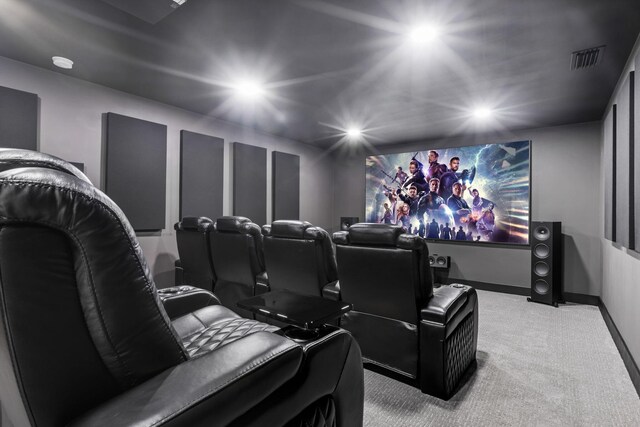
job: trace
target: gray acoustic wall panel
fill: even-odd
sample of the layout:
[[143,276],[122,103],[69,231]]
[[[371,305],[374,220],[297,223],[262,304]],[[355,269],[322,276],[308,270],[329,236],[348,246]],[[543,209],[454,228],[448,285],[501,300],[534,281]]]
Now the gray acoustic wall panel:
[[233,145],[233,209],[234,215],[247,217],[257,224],[261,226],[266,223],[266,207],[267,149],[236,142]]
[[616,228],[616,242],[627,248],[633,248],[631,234],[632,230],[630,213],[633,194],[631,192],[633,186],[630,183],[632,178],[630,173],[633,169],[632,164],[633,160],[630,156],[630,102],[631,76],[627,76],[624,81],[616,101],[617,108],[616,113],[616,186],[615,184],[616,196],[615,220]]
[[179,214],[180,218],[191,216],[205,216],[214,220],[223,215],[223,179],[224,143],[223,139],[182,130],[181,134],[180,155],[180,203]]
[[272,183],[272,198],[273,220],[284,219],[289,219],[298,220],[300,209],[300,156],[274,151],[272,154],[272,172],[273,176]]
[[614,104],[607,114],[604,121],[604,164],[605,186],[604,190],[605,196],[605,205],[604,220],[605,238],[611,241],[616,241],[616,226],[615,222],[616,214],[616,158],[615,127],[616,105]]
[[2,137],[2,147],[7,148],[16,148],[33,150],[37,150],[38,128],[38,95],[0,86],[0,134]]
[[165,226],[166,176],[167,144],[167,127],[164,125],[108,112],[106,121],[105,192],[119,205],[136,231],[162,230]]

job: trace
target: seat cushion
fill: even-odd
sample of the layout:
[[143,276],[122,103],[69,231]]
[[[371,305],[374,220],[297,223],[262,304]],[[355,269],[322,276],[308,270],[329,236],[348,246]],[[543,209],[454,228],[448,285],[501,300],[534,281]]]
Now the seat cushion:
[[243,318],[232,311],[223,306],[216,305],[205,307],[174,320],[172,324],[188,354],[192,358],[200,356],[252,333],[261,331],[274,332],[280,328],[254,320]]

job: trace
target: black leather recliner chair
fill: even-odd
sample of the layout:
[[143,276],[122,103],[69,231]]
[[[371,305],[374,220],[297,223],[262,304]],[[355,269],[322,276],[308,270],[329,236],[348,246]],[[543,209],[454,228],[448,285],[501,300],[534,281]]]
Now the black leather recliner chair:
[[374,365],[374,369],[418,387],[425,393],[447,400],[454,392],[464,374],[475,366],[478,324],[477,294],[472,287],[461,285],[444,286],[433,292],[426,242],[417,235],[404,234],[400,226],[362,223],[353,225],[346,231],[334,233],[342,298],[354,305],[354,310],[343,316],[341,326],[352,332],[361,347],[364,361]]
[[70,164],[45,154],[26,152],[24,165],[12,152],[0,151],[0,362],[0,399],[12,424],[50,426],[59,425],[85,426],[126,425],[150,426],[167,425],[301,425],[324,416],[330,425],[362,425],[363,383],[359,349],[348,333],[335,327],[321,339],[300,345],[278,334],[275,327],[240,317],[220,305],[210,305],[170,322],[160,300],[134,231],[118,207],[107,197],[80,176]]
[[181,266],[183,270],[183,284],[196,287],[210,291],[213,291],[216,279],[211,258],[210,239],[210,233],[214,225],[212,220],[206,217],[184,217],[181,221],[175,224],[176,238],[179,257]]
[[305,221],[289,220],[278,220],[269,225],[262,226],[262,231],[264,238],[264,257],[271,290],[286,289],[300,294],[316,296],[324,296],[337,300],[339,296],[339,288],[335,256],[330,237],[326,231]]
[[213,229],[210,234],[210,244],[214,270],[217,276],[214,292],[222,304],[244,317],[253,318],[253,314],[237,307],[236,302],[269,291],[268,279],[264,265],[263,242],[260,227],[247,218],[238,216],[225,216],[217,219]]

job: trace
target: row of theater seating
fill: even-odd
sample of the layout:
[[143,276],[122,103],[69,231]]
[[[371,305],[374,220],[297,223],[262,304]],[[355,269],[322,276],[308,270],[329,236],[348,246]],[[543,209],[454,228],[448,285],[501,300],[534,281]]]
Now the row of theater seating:
[[335,252],[328,232],[305,221],[279,220],[261,228],[245,217],[220,217],[214,222],[208,218],[184,218],[175,226],[179,253],[185,283],[212,290],[222,304],[246,317],[253,315],[236,307],[238,301],[269,291],[285,289],[296,293],[345,301],[353,304],[355,309],[343,316],[341,326],[351,332],[360,346],[367,366],[418,387],[424,392],[446,399],[452,395],[464,374],[474,366],[477,343],[478,314],[476,294],[472,287],[461,285],[446,286],[433,290],[426,243],[421,237],[402,233],[402,227],[383,224],[354,224],[346,231],[334,233]]
[[327,327],[320,338],[300,344],[283,336],[281,329],[255,320],[242,318],[222,305],[192,299],[187,314],[170,320],[159,296],[135,233],[121,210],[74,166],[56,157],[25,150],[0,149],[0,399],[5,417],[15,426],[164,426],[361,426],[363,422],[363,371],[359,347],[350,334],[341,328]]

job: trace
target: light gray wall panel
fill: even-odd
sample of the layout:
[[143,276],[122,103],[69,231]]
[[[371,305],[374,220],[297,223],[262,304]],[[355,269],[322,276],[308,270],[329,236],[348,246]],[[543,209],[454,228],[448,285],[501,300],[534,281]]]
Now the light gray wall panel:
[[223,190],[224,168],[224,139],[183,130],[181,134],[180,157],[180,205],[179,217],[196,216],[196,217],[205,216],[214,220],[223,215]]
[[233,214],[237,216],[243,216],[247,217],[260,226],[266,224],[267,200],[267,151],[265,148],[234,142],[233,147]]
[[[636,240],[636,251],[629,251],[604,239],[601,242],[603,254],[602,258],[603,268],[602,291],[601,296],[602,300],[634,359],[637,365],[640,364],[640,335],[637,330],[640,324],[640,311],[637,304],[640,299],[640,286],[638,278],[640,277],[640,257],[638,245],[639,240]],[[636,160],[634,166],[635,178],[635,208],[636,226],[638,222],[640,204],[638,198],[640,191],[638,177],[640,163],[638,135],[639,117],[639,102],[640,94],[638,90],[638,77],[636,73],[634,85],[635,93],[634,101],[635,107],[634,134],[634,156]],[[621,75],[625,76],[629,71],[640,71],[640,38],[639,36],[634,52],[630,57],[629,66]],[[619,87],[611,97],[610,104],[616,100],[623,88]],[[638,237],[638,231],[636,227],[636,237]]]
[[272,154],[273,176],[272,181],[273,187],[272,191],[273,199],[273,220],[284,219],[289,219],[298,220],[300,208],[300,157],[296,155],[274,151]]
[[110,196],[123,211],[134,229],[139,231],[162,230],[165,226],[167,147],[167,125],[160,124],[112,113],[107,113],[105,173],[105,193]]
[[616,98],[615,129],[616,164],[615,167],[615,230],[616,242],[622,246],[628,248],[633,248],[631,236],[632,231],[630,214],[632,199],[631,189],[632,189],[630,172],[632,169],[632,159],[630,155],[630,91],[631,85],[630,80],[630,76],[627,76],[622,84],[620,92]]
[[605,238],[612,241],[616,241],[616,164],[615,127],[615,112],[616,106],[614,104],[605,117],[603,128],[604,149],[603,158],[604,184],[604,234]]
[[16,148],[33,150],[37,150],[38,136],[38,96],[35,94],[0,86],[0,136],[1,138],[0,147],[9,148]]

